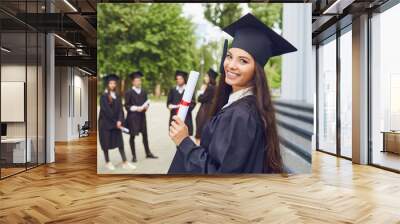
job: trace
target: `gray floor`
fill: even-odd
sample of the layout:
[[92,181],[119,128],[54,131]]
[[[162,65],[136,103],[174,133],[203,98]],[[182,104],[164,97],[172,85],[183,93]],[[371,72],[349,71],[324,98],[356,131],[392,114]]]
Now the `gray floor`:
[[[159,157],[158,159],[146,159],[141,134],[135,138],[136,152],[138,162],[134,163],[138,169],[132,170],[125,170],[120,165],[122,161],[118,149],[110,150],[110,159],[116,168],[114,171],[110,171],[104,167],[105,162],[103,153],[98,141],[97,154],[97,172],[100,174],[166,174],[175,153],[176,147],[168,135],[168,127],[169,111],[166,107],[165,102],[152,102],[147,114],[147,122],[150,148],[153,153]],[[123,134],[125,146],[125,152],[128,160],[132,160],[132,156],[129,144],[129,135]],[[193,113],[194,117],[199,106],[197,105]]]

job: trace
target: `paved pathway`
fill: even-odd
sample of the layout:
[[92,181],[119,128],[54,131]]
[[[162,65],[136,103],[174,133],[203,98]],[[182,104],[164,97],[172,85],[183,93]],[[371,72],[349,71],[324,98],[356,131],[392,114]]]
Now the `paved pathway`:
[[[124,170],[120,165],[122,160],[118,149],[114,149],[109,152],[111,161],[116,167],[115,171],[110,171],[104,167],[105,162],[103,153],[98,141],[97,154],[97,170],[99,174],[166,174],[175,153],[175,145],[169,137],[168,134],[168,127],[169,111],[166,107],[166,102],[152,102],[147,114],[147,120],[149,140],[149,145],[152,152],[160,158],[156,159],[145,159],[145,153],[142,141],[142,136],[140,135],[135,138],[137,161],[135,164],[138,169],[132,170]],[[129,144],[129,135],[123,134],[125,146],[125,152],[128,160],[132,160],[132,156]],[[195,110],[193,113],[194,118],[200,105],[197,104]]]

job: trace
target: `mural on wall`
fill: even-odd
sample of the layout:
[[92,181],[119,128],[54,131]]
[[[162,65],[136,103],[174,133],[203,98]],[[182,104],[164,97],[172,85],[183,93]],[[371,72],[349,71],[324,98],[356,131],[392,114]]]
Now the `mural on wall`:
[[[102,3],[97,5],[98,19],[98,68],[99,72],[98,87],[98,145],[97,170],[99,174],[181,174],[262,173],[302,173],[311,171],[311,135],[293,138],[292,130],[287,124],[303,126],[305,130],[312,129],[312,105],[302,108],[308,119],[292,122],[294,115],[298,112],[277,101],[275,107],[279,109],[276,115],[271,112],[273,106],[266,101],[257,108],[257,96],[261,99],[277,100],[280,94],[282,70],[282,54],[296,54],[298,49],[282,36],[282,4],[231,3],[139,4],[129,4]],[[230,71],[229,63],[237,63],[241,66],[252,63],[248,73],[251,78],[241,84],[241,71]],[[235,35],[235,30],[252,29],[255,35],[251,37]],[[188,108],[187,116],[179,119],[175,117],[182,108]],[[192,70],[201,75],[192,85],[190,80],[194,76]],[[232,94],[221,97],[222,87]],[[184,97],[191,88],[195,88],[193,96]],[[249,82],[256,77],[260,80],[253,85]],[[264,89],[259,93],[253,92],[254,87]],[[273,40],[276,46],[262,44]],[[228,41],[224,52],[224,39]],[[243,86],[250,88],[235,88]]]

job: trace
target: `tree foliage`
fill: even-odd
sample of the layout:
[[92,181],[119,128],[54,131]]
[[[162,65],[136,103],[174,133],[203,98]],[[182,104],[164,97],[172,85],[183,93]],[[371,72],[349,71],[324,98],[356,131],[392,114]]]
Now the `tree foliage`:
[[161,84],[161,89],[165,92],[174,82],[175,69],[188,70],[199,67],[199,60],[195,45],[194,27],[190,20],[182,16],[182,4],[108,4],[98,4],[98,66],[100,74],[115,73],[124,79],[126,79],[129,73],[136,70],[141,70],[145,75],[143,84],[146,89],[154,89],[157,84]]
[[219,27],[222,28],[230,24],[234,21],[240,18],[242,14],[242,8],[241,8],[239,3],[206,3],[202,5],[205,7],[204,14],[205,18],[210,21],[214,25]]
[[282,4],[278,3],[249,3],[248,5],[251,10],[253,15],[254,15],[258,18],[268,26],[272,28],[276,28],[281,29],[282,27]]

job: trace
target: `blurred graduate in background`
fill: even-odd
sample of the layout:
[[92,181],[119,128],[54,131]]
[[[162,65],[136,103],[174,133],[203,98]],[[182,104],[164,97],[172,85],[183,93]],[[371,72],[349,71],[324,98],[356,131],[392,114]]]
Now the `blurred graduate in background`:
[[196,133],[195,135],[196,143],[199,144],[201,137],[201,132],[206,122],[209,120],[211,111],[212,103],[214,98],[216,86],[216,79],[218,75],[217,71],[216,73],[211,67],[205,75],[204,74],[203,84],[197,94],[198,95],[197,100],[201,105],[196,116]]
[[130,139],[129,141],[132,154],[132,162],[137,162],[136,152],[135,147],[135,137],[141,132],[144,147],[146,155],[146,158],[150,158],[155,159],[159,157],[153,155],[149,148],[148,136],[147,129],[146,112],[150,105],[147,95],[146,91],[142,87],[142,80],[143,73],[140,71],[135,71],[129,75],[132,84],[132,88],[126,91],[125,96],[125,107],[127,111],[127,117],[125,121],[126,125],[130,131]]
[[121,130],[124,119],[124,115],[120,97],[116,93],[119,78],[116,74],[111,74],[104,77],[106,89],[100,98],[100,108],[98,124],[99,124],[99,139],[101,147],[104,153],[106,164],[105,166],[110,170],[114,170],[115,168],[111,162],[109,156],[109,150],[116,148],[118,148],[123,162],[122,167],[126,169],[135,169],[136,167],[132,164],[127,161],[126,156],[124,150],[124,145],[122,135],[122,130]]

